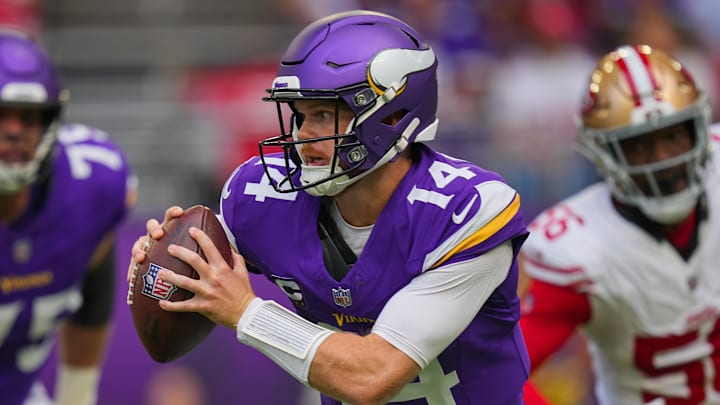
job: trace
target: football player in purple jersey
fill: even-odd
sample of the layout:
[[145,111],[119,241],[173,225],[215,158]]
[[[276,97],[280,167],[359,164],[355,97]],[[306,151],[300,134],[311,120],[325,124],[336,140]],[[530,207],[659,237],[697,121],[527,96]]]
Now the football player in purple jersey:
[[103,131],[80,125],[61,124],[60,116],[69,93],[61,86],[54,64],[32,39],[18,32],[2,31],[0,35],[0,402],[4,405],[38,404],[50,401],[47,392],[37,380],[39,372],[48,361],[51,350],[57,340],[59,364],[54,398],[57,405],[90,405],[96,402],[101,363],[108,336],[114,288],[113,232],[135,200],[135,184],[124,155]]
[[[199,243],[208,259],[173,244],[167,251],[195,267],[201,279],[193,280],[162,269],[158,276],[196,295],[182,302],[159,301],[165,311],[196,311],[236,332],[239,341],[264,353],[298,380],[322,392],[322,404],[358,403],[449,404],[521,404],[529,363],[519,324],[516,253],[527,235],[517,194],[500,176],[471,163],[441,154],[426,145],[436,135],[438,91],[436,54],[426,40],[410,26],[391,16],[374,12],[356,11],[332,15],[314,22],[298,34],[285,53],[265,101],[277,104],[281,135],[260,142],[260,155],[241,164],[229,177],[222,192],[219,216],[237,253],[232,264],[225,263],[205,234],[193,228],[190,233]],[[255,295],[249,281],[248,270],[262,274],[284,291],[294,305],[295,313]],[[143,248],[150,241],[146,235],[135,242],[130,270],[145,259]],[[147,222],[149,237],[159,239],[164,234],[157,219]],[[163,221],[182,215],[182,208],[170,207]]]

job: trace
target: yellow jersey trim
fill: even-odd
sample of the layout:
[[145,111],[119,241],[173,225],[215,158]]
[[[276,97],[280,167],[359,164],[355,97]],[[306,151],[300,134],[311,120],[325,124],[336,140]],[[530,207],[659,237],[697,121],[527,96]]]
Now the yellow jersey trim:
[[501,212],[494,218],[484,226],[462,241],[458,244],[433,265],[429,268],[435,268],[440,266],[448,260],[452,256],[471,247],[478,245],[486,240],[496,233],[511,221],[518,212],[520,207],[520,196],[516,193],[512,202]]

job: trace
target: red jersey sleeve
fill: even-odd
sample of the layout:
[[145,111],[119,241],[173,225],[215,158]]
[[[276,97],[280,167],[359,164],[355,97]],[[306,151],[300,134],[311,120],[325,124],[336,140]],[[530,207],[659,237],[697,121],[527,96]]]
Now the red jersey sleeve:
[[520,322],[530,358],[532,370],[537,369],[544,361],[561,347],[579,326],[587,322],[592,314],[587,294],[579,292],[569,287],[561,287],[538,280],[533,280],[527,292],[522,297],[522,314]]

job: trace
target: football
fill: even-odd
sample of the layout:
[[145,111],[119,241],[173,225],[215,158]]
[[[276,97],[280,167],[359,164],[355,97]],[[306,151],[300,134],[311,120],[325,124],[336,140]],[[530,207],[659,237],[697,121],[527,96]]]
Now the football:
[[160,280],[157,276],[159,270],[165,268],[182,275],[196,279],[200,278],[191,266],[180,260],[169,255],[166,248],[171,244],[180,245],[197,252],[205,259],[205,256],[197,243],[188,233],[189,228],[194,226],[204,231],[210,238],[228,263],[232,263],[231,249],[225,231],[212,210],[205,206],[197,205],[185,210],[183,216],[169,220],[163,227],[165,235],[157,241],[151,239],[147,249],[146,258],[132,273],[128,293],[128,301],[136,331],[145,349],[155,361],[163,363],[177,359],[190,351],[203,341],[216,325],[200,313],[168,312],[159,307],[159,300],[180,301],[190,299],[193,294],[170,283]]

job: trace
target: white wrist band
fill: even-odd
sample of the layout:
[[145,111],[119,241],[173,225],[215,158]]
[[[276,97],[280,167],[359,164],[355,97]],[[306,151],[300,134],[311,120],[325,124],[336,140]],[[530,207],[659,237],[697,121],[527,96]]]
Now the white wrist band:
[[98,385],[100,377],[100,369],[97,367],[76,367],[65,364],[61,364],[58,369],[55,399],[56,397],[56,405],[96,405]]
[[256,297],[248,306],[237,325],[237,338],[241,342],[255,348],[263,353],[301,382],[307,385],[310,365],[320,344],[333,332],[308,321],[271,300],[266,301]]

